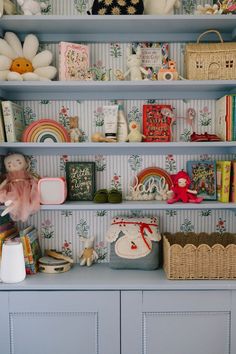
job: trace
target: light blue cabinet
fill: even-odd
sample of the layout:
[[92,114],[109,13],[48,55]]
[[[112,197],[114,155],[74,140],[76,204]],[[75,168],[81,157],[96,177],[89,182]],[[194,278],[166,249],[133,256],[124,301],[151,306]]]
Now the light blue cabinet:
[[10,352],[10,344],[9,337],[10,339],[10,334],[9,330],[10,330],[8,323],[9,324],[8,302],[8,292],[0,292],[0,353],[9,354]]
[[91,267],[82,267],[76,266],[66,273],[49,275],[40,273],[33,276],[27,276],[23,282],[15,284],[8,284],[0,283],[0,354],[236,354],[236,284],[234,280],[174,281],[167,280],[162,270],[151,271],[131,270],[113,270],[104,264]]
[[55,292],[45,291],[47,292],[9,292],[9,318],[2,319],[2,312],[0,317],[2,335],[2,329],[6,330],[9,322],[10,336],[6,332],[4,338],[9,338],[10,346],[6,340],[0,348],[1,354],[91,354],[120,354],[120,309],[119,292],[92,292],[88,291],[80,292],[65,292],[61,291]]
[[122,293],[122,297],[121,336],[122,340],[121,349],[122,354],[200,354],[232,354],[236,353],[234,334],[235,328],[235,307],[231,299],[232,293],[235,303],[235,293],[227,291],[138,291],[136,292],[126,292]]

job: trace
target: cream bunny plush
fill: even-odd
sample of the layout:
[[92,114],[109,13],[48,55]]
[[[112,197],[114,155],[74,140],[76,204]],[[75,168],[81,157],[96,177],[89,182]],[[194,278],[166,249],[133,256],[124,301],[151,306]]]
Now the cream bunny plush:
[[144,69],[141,65],[142,64],[141,53],[141,49],[138,45],[137,49],[136,54],[132,54],[131,51],[131,50],[128,46],[127,53],[127,65],[129,69],[127,71],[124,75],[124,77],[128,76],[130,73],[130,77],[131,81],[140,80],[142,80],[142,73],[147,76],[148,75],[148,71]]
[[144,12],[145,14],[156,15],[170,15],[174,14],[174,8],[179,8],[180,6],[180,0],[144,0]]
[[92,237],[90,238],[80,237],[80,239],[83,243],[84,244],[84,248],[83,250],[80,254],[80,265],[83,266],[85,265],[90,266],[95,262],[97,261],[98,257],[98,256],[95,250],[94,249],[94,238]]
[[0,0],[0,18],[3,14],[12,15],[16,14],[16,7],[14,3],[10,0]]
[[17,0],[17,3],[21,6],[22,12],[23,10],[24,15],[41,15],[41,10],[46,8],[47,6],[44,2],[40,2],[35,0]]

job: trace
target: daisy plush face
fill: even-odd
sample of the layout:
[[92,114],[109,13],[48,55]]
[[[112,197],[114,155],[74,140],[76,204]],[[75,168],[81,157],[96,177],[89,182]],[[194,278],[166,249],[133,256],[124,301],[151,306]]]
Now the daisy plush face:
[[14,154],[7,156],[4,161],[5,167],[8,173],[9,172],[14,172],[24,170],[27,168],[27,163],[23,155],[17,154]]
[[38,38],[32,34],[26,35],[23,45],[21,43],[18,37],[12,32],[6,32],[4,39],[0,39],[0,80],[17,81],[27,80],[32,81],[41,81],[50,80],[54,78],[57,72],[56,68],[50,65],[52,58],[52,54],[49,50],[45,50],[37,54],[39,46]]

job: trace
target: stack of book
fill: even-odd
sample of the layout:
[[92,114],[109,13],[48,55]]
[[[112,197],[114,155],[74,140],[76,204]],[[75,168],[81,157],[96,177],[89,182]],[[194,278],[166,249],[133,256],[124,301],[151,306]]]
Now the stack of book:
[[6,215],[2,217],[0,215],[0,257],[2,253],[2,245],[4,241],[9,240],[18,236],[18,230],[14,222],[10,219],[9,214]]
[[235,93],[230,95],[226,95],[222,97],[216,101],[216,134],[224,141],[236,141],[236,97]]
[[199,196],[204,198],[204,200],[217,200],[225,203],[232,202],[236,203],[236,161],[225,161],[227,160],[220,161],[202,160],[200,161],[187,161],[187,171],[191,180],[191,189],[196,190]]
[[20,231],[20,238],[23,245],[25,262],[26,272],[26,274],[34,274],[38,272],[38,261],[42,256],[42,254],[39,242],[37,229],[33,226],[30,226]]
[[25,123],[23,107],[11,101],[1,101],[0,104],[0,143],[3,142],[16,142],[21,141],[21,139],[23,132],[25,128]]

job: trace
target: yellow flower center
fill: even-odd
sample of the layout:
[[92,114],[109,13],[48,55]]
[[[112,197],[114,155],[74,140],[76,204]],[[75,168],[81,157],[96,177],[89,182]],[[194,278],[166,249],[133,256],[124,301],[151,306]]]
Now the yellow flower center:
[[23,74],[29,72],[33,72],[34,70],[31,62],[27,59],[22,57],[18,57],[12,61],[12,64],[10,68],[10,71],[16,72],[20,74]]

